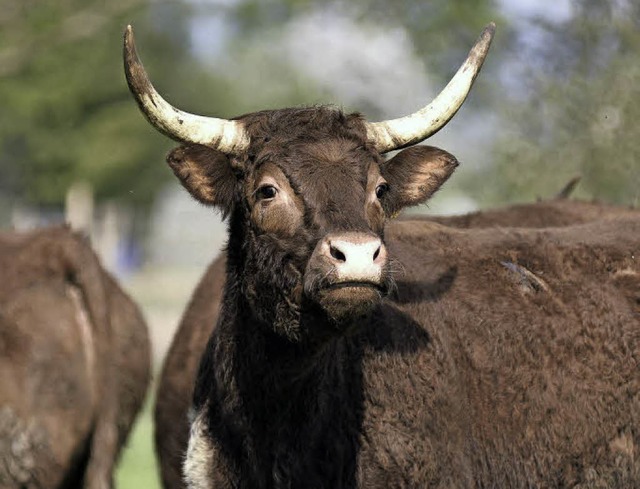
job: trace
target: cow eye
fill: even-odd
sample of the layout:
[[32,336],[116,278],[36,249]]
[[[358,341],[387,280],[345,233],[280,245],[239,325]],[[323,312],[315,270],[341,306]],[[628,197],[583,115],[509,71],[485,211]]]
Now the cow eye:
[[377,186],[375,192],[376,192],[376,196],[379,200],[380,199],[388,192],[390,188],[388,184],[386,183],[382,183]]
[[268,200],[273,199],[276,195],[278,191],[276,187],[272,185],[265,185],[257,189],[256,194],[257,199],[262,200]]

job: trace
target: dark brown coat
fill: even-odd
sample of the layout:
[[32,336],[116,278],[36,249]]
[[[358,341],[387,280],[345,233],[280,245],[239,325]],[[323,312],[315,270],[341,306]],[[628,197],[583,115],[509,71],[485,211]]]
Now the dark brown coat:
[[392,221],[401,209],[427,201],[458,166],[454,156],[433,146],[412,146],[385,160],[368,138],[363,117],[326,107],[258,112],[237,119],[248,135],[248,149],[228,154],[205,146],[186,144],[169,153],[168,164],[193,197],[228,214],[229,233],[225,283],[217,323],[202,355],[193,392],[193,415],[183,474],[192,489],[228,488],[547,487],[632,487],[640,484],[634,450],[638,442],[639,338],[637,251],[640,237],[640,219],[637,212],[580,225],[551,228],[454,229],[425,221]]
[[[439,487],[640,487],[640,465],[635,456],[640,430],[640,330],[637,251],[640,239],[640,215],[627,216],[556,228],[455,229],[424,221],[389,222],[403,209],[426,202],[459,165],[454,155],[434,147],[415,145],[444,126],[461,105],[484,59],[496,26],[489,24],[454,79],[432,104],[407,117],[373,124],[358,115],[327,107],[273,110],[244,115],[232,121],[197,117],[170,106],[153,88],[135,52],[131,26],[125,31],[125,69],[130,89],[152,126],[183,144],[166,159],[179,180],[196,199],[223,212],[229,225],[225,283],[217,321],[201,358],[193,391],[193,413],[183,473],[190,489],[241,489]],[[387,160],[382,153],[405,148]]]
[[114,466],[144,399],[150,377],[150,347],[146,325],[138,308],[104,269],[86,241],[63,227],[21,234],[0,233],[0,485],[4,488],[53,488],[80,487],[103,489],[111,487]]
[[[163,485],[168,489],[185,487],[182,474],[182,466],[189,436],[188,412],[191,402],[198,363],[217,320],[224,282],[225,259],[224,254],[213,262],[204,275],[195,291],[182,319],[164,363],[158,386],[155,412],[156,450],[159,457]],[[574,225],[614,216],[637,215],[636,210],[602,204],[565,200],[551,200],[528,204],[520,204],[458,216],[445,217],[437,216],[410,216],[401,219],[409,221],[435,222],[457,228],[511,227],[534,228],[556,227]],[[536,287],[536,281],[528,284],[526,275],[522,275],[524,287]],[[509,278],[514,279],[520,274],[515,267]]]
[[389,228],[387,239],[395,255],[405,264],[406,275],[398,282],[398,295],[385,314],[402,318],[382,323],[364,348],[362,368],[365,393],[357,478],[362,487],[637,487],[640,482],[640,465],[636,456],[640,435],[640,300],[640,217],[635,217],[553,229],[454,230],[429,223],[406,222]]
[[[640,269],[637,258],[640,247],[640,221],[637,217],[552,229],[455,230],[426,222],[403,222],[389,227],[387,239],[391,250],[406,267],[406,273],[398,282],[398,294],[374,313],[371,324],[331,345],[322,361],[324,377],[304,380],[316,395],[325,396],[323,407],[308,414],[281,411],[267,401],[291,402],[292,392],[272,390],[256,393],[267,425],[278,429],[268,437],[274,441],[272,460],[275,479],[302,481],[310,466],[331,480],[331,487],[535,487],[628,488],[640,485],[640,467],[636,455],[640,437]],[[261,356],[235,336],[218,343],[233,350],[242,348],[244,369],[235,370],[243,383],[278,370],[277,361],[262,364]],[[202,459],[209,464],[213,487],[236,487],[233,465],[228,465],[226,437],[217,452]],[[282,449],[273,438],[277,432],[294,445],[295,458],[280,466],[276,458]],[[318,451],[310,434],[319,429],[321,439],[336,445]],[[239,411],[230,411],[225,425],[231,426]],[[309,487],[323,487],[323,480],[309,479]],[[354,465],[338,466],[353,457]],[[269,487],[265,481],[255,487]],[[252,480],[259,481],[259,471]]]
[[637,210],[629,207],[607,205],[603,203],[558,199],[556,200],[541,201],[531,204],[516,204],[506,207],[480,211],[458,216],[410,216],[410,220],[426,220],[440,223],[448,226],[460,228],[517,227],[535,228],[556,227],[584,223],[609,217],[637,214]]

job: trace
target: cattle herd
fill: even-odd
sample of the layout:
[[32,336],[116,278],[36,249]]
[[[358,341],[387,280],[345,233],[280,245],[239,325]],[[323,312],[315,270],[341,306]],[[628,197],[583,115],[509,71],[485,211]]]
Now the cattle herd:
[[[168,164],[189,194],[224,214],[229,228],[226,250],[208,267],[184,314],[159,377],[155,411],[155,446],[165,489],[264,488],[640,488],[640,210],[559,198],[454,217],[395,217],[404,209],[427,201],[451,175],[458,164],[454,156],[436,147],[417,145],[444,126],[462,105],[488,52],[495,26],[487,26],[451,83],[428,105],[408,117],[373,123],[329,106],[263,111],[228,120],[189,114],[169,105],[153,88],[137,55],[130,26],[125,33],[124,58],[128,85],[142,112],[154,127],[181,144],[167,156]],[[116,461],[147,391],[150,376],[149,339],[141,312],[100,264],[87,242],[65,227],[0,236],[0,488],[111,488]]]

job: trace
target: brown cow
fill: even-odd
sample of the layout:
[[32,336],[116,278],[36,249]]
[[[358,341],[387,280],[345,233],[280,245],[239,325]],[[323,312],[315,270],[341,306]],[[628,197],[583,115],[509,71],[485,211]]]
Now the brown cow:
[[[460,106],[486,54],[493,29],[487,29],[459,72],[433,103],[409,117],[373,124],[330,107],[259,112],[230,121],[193,116],[172,107],[155,92],[135,54],[131,30],[125,35],[125,63],[129,85],[142,110],[155,127],[185,144],[171,153],[167,161],[180,181],[198,200],[223,210],[230,224],[225,281],[218,320],[201,360],[194,389],[191,431],[184,468],[187,485],[192,488],[391,487],[631,487],[640,485],[640,464],[634,455],[640,429],[640,319],[638,306],[640,217],[637,212],[576,226],[536,229],[456,229],[424,221],[387,222],[402,209],[426,201],[452,173],[457,163],[453,156],[435,147],[413,146],[446,124]],[[385,162],[381,153],[411,145]]]
[[[223,252],[206,270],[191,298],[165,358],[156,393],[155,418],[155,442],[164,487],[168,489],[184,487],[182,468],[189,437],[188,411],[191,406],[198,364],[217,321],[225,278],[226,257]],[[579,224],[609,217],[633,215],[633,209],[594,202],[586,202],[558,199],[528,204],[516,204],[508,207],[480,211],[458,216],[411,216],[401,218],[408,220],[430,221],[457,228],[494,228],[515,227],[534,228],[557,227]]]
[[103,489],[111,487],[114,466],[145,396],[150,376],[150,347],[146,325],[138,308],[103,268],[85,240],[63,227],[24,233],[0,233],[0,268],[2,275],[0,286],[0,488],[55,488],[80,487]]

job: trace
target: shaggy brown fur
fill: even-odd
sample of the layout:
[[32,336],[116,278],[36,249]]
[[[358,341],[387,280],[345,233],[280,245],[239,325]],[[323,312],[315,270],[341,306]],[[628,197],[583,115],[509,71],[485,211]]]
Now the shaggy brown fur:
[[99,264],[98,260],[86,242],[64,227],[23,233],[0,233],[0,268],[2,275],[0,288],[0,488],[85,488],[105,489],[111,487],[113,468],[145,396],[150,374],[150,346],[145,322],[136,306]]
[[547,227],[556,227],[583,223],[609,217],[637,214],[637,209],[608,205],[602,203],[565,200],[551,200],[527,204],[516,204],[508,207],[470,213],[465,215],[444,217],[436,216],[410,216],[411,220],[427,220],[458,228],[514,227],[542,228]]
[[[456,231],[429,223],[406,222],[390,228],[387,238],[396,256],[405,264],[420,262],[421,268],[408,266],[391,310],[399,311],[416,320],[415,328],[404,332],[399,322],[373,332],[377,345],[367,346],[363,367],[366,389],[359,478],[363,487],[405,486],[415,487],[637,487],[640,482],[640,465],[635,454],[639,442],[640,402],[640,266],[637,259],[640,246],[640,217],[603,221],[586,225],[544,230]],[[405,352],[409,344],[415,351]]]
[[[189,438],[188,411],[190,407],[198,363],[217,321],[224,282],[225,258],[224,253],[209,266],[196,289],[180,323],[164,362],[156,395],[155,419],[156,447],[164,487],[168,489],[185,487],[183,479],[182,466]],[[574,225],[609,217],[633,215],[634,210],[600,203],[565,200],[552,200],[526,204],[518,204],[503,208],[492,209],[459,216],[408,216],[400,219],[410,221],[428,221],[459,228],[510,227],[538,228]]]
[[[420,146],[405,149],[386,162],[366,141],[361,118],[328,107],[264,112],[241,117],[252,139],[248,153],[230,157],[194,145],[176,149],[167,160],[182,183],[199,200],[213,204],[229,215],[229,239],[224,290],[217,322],[201,360],[194,388],[194,416],[185,464],[185,477],[192,488],[379,487],[503,487],[632,486],[640,483],[640,468],[633,455],[638,439],[640,334],[637,251],[640,238],[640,217],[637,212],[584,225],[540,229],[462,230],[414,220],[384,225],[401,208],[426,201],[458,165],[453,156],[436,148]],[[357,260],[378,260],[377,276],[364,282],[335,272],[349,258],[333,245],[354,235],[364,243],[381,243],[374,254]]]

